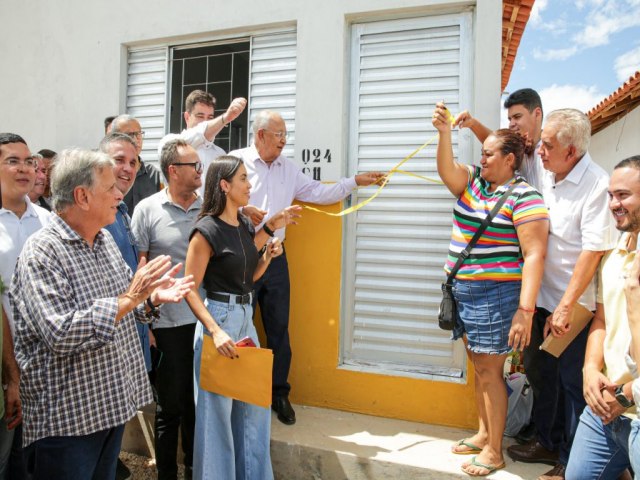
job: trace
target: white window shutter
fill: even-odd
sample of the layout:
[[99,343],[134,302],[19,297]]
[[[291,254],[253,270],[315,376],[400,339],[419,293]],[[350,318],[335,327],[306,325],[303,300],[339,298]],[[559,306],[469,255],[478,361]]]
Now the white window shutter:
[[296,31],[284,32],[252,36],[251,41],[250,80],[250,97],[249,101],[250,109],[249,144],[253,143],[253,134],[252,127],[254,118],[259,111],[267,109],[277,111],[281,114],[285,122],[289,134],[286,146],[282,153],[289,158],[294,158],[295,132],[296,85],[297,41]]
[[168,57],[168,47],[155,47],[142,49],[130,49],[128,57],[127,88],[126,111],[140,122],[141,127],[145,134],[141,156],[144,161],[157,163],[159,159],[157,150],[159,141],[165,134],[166,110],[166,100]]
[[[450,334],[437,328],[437,313],[441,296],[440,287],[451,231],[453,198],[444,186],[396,173],[390,182],[375,200],[347,219],[344,264],[342,361],[346,365],[361,368],[439,377],[460,378],[464,372],[465,357],[461,342],[451,343]],[[436,102],[444,100],[454,114],[468,105],[471,89],[470,52],[472,47],[471,18],[469,12],[353,25],[352,31],[352,57],[350,121],[350,168],[356,171],[387,171],[438,132],[431,124],[431,116]],[[435,158],[437,139],[401,168],[423,176],[437,178]],[[458,145],[458,134],[454,133],[454,154],[469,160],[470,145]],[[358,190],[353,196],[352,204],[362,201],[375,191],[374,186]]]

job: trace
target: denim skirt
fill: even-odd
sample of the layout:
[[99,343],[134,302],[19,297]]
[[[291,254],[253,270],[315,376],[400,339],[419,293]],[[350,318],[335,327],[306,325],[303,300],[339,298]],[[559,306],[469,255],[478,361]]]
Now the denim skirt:
[[506,354],[512,350],[508,345],[508,337],[513,317],[519,305],[521,285],[521,281],[504,281],[482,280],[474,281],[454,279],[453,293],[458,309],[457,324],[453,331],[453,339],[459,339],[466,333],[469,350],[475,353],[490,354]]

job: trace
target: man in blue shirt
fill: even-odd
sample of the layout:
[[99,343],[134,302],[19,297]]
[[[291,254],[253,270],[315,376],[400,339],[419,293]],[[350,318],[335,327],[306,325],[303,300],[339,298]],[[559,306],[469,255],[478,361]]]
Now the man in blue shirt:
[[[116,133],[111,133],[104,137],[99,146],[100,151],[109,155],[115,162],[114,174],[116,178],[116,186],[124,197],[134,184],[139,164],[137,158],[137,148],[132,138],[126,134]],[[118,207],[115,222],[105,227],[113,237],[123,258],[134,274],[138,264],[138,253],[130,225],[131,221],[126,203],[122,200]],[[142,348],[147,372],[151,369],[149,328],[148,324],[137,323],[136,325]]]

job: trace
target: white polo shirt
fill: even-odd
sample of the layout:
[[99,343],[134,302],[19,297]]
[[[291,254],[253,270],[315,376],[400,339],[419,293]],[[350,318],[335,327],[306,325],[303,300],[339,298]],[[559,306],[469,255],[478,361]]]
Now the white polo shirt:
[[8,291],[19,255],[27,239],[50,222],[51,213],[43,208],[32,203],[29,198],[24,196],[28,207],[20,219],[13,211],[4,208],[0,208],[0,275],[7,290],[2,296],[2,304],[5,310],[13,336],[14,332],[13,314],[9,304]]
[[[542,282],[536,305],[552,312],[559,303],[568,285],[580,253],[584,250],[591,251],[608,251],[615,247],[619,235],[608,207],[608,192],[609,177],[603,169],[592,161],[587,152],[562,181],[556,182],[554,174],[546,170],[542,173],[542,195],[550,215],[550,232]],[[595,281],[592,281],[578,301],[591,311],[595,309],[596,292]]]

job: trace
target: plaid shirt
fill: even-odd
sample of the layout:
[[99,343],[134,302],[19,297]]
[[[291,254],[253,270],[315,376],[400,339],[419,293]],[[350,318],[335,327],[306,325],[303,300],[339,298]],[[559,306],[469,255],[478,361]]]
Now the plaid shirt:
[[21,395],[24,417],[23,446],[42,438],[54,436],[80,436],[121,425],[135,415],[137,409],[151,402],[152,396],[135,326],[135,319],[145,320],[142,308],[127,314],[116,327],[117,296],[128,289],[131,274],[111,236],[102,231],[96,237],[92,248],[56,214],[49,225],[26,241],[17,265],[10,292],[16,327],[15,352],[21,372]]

